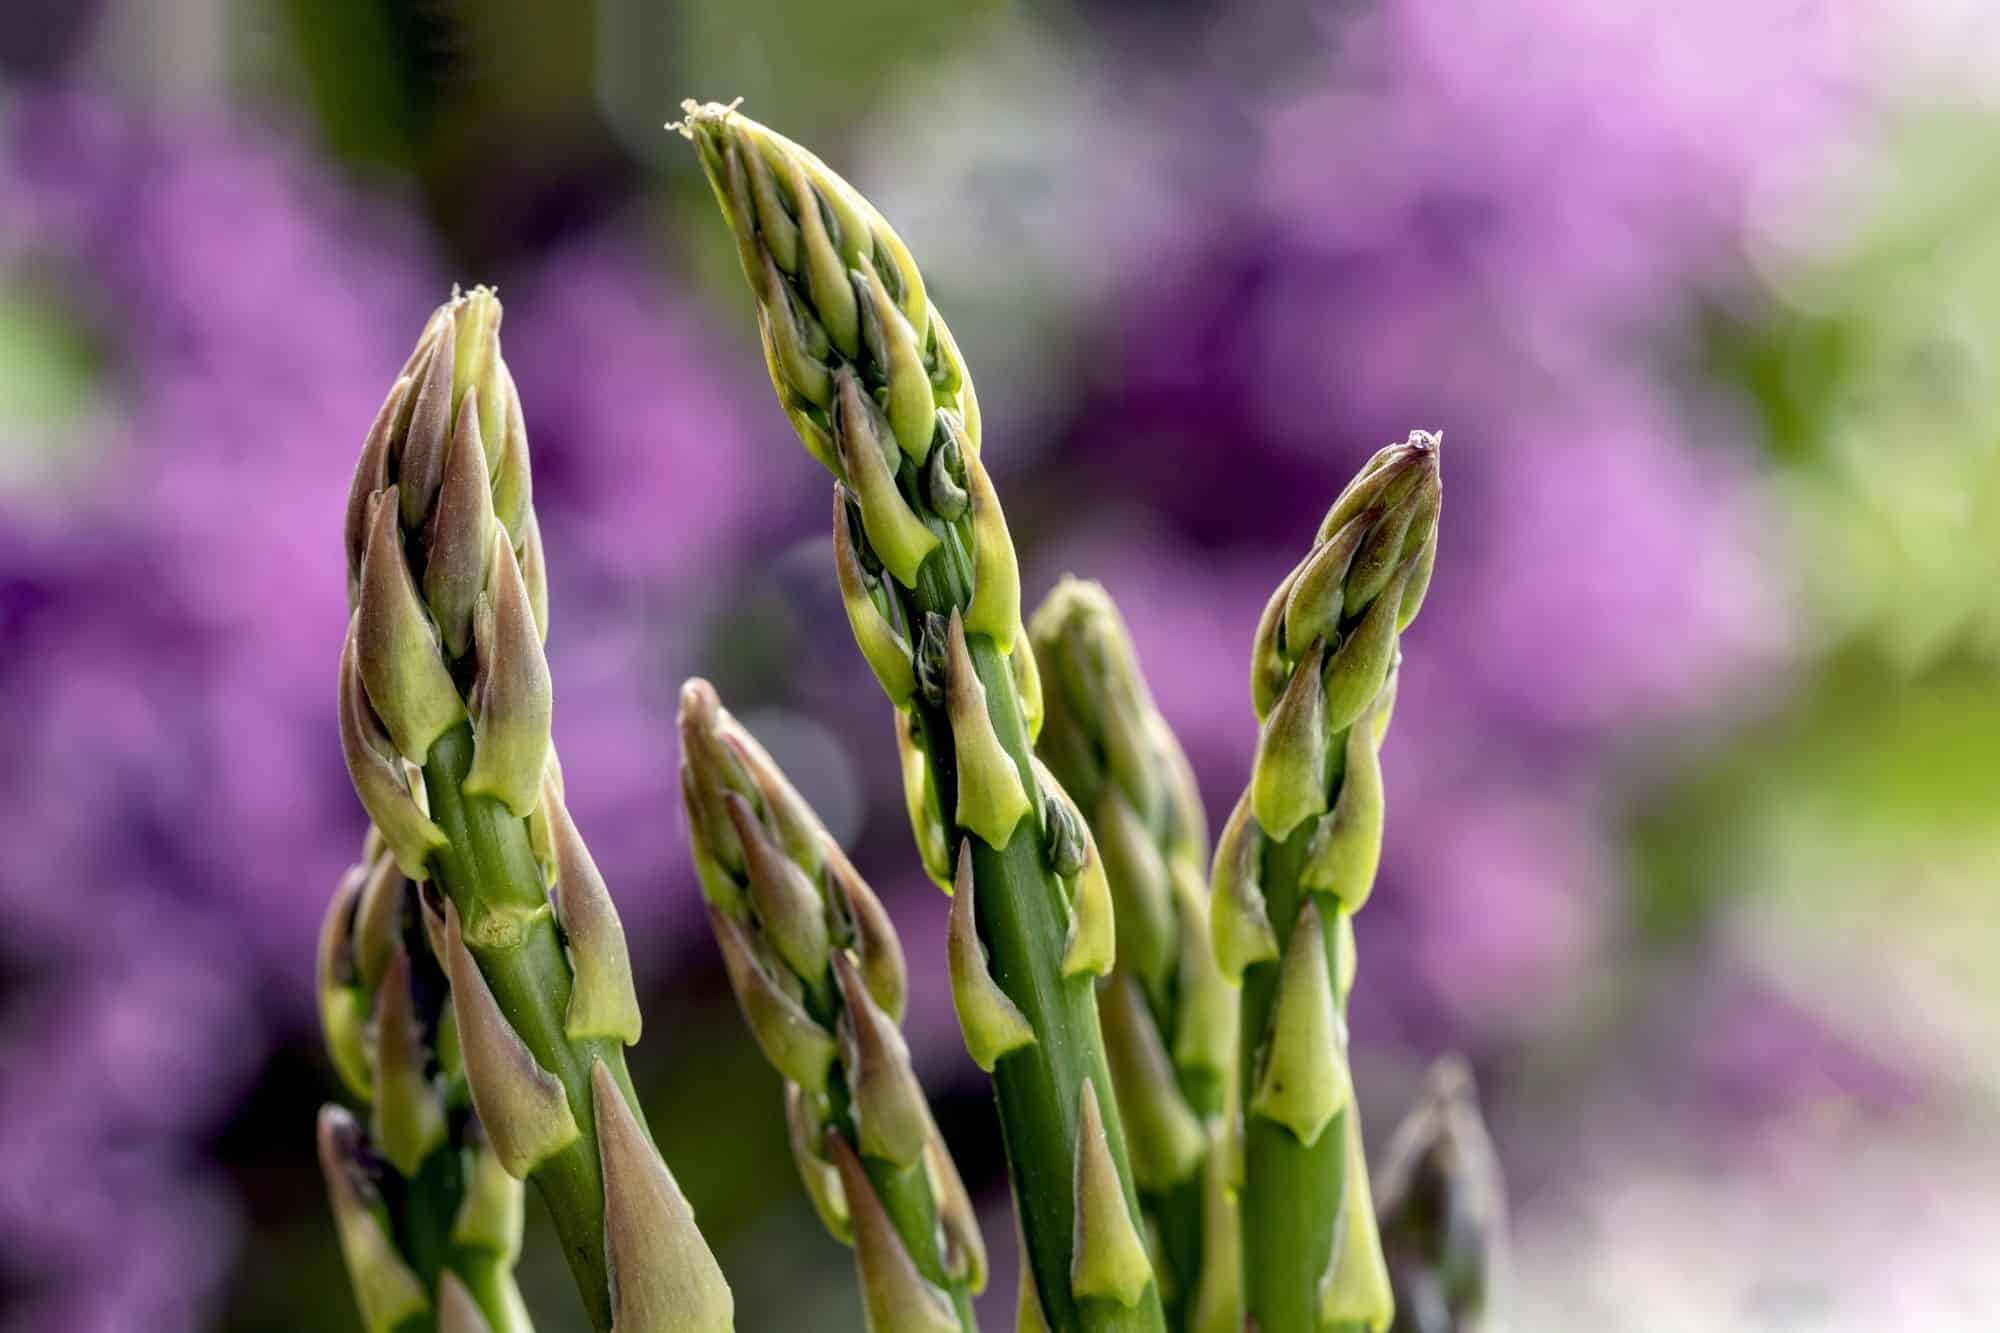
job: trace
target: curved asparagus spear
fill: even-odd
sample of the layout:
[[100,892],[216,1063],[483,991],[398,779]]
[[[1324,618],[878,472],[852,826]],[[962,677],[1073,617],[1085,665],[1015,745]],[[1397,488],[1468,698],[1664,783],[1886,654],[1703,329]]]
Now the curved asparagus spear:
[[546,586],[520,404],[499,349],[500,303],[484,288],[439,307],[383,406],[358,462],[345,523],[352,616],[342,655],[339,695],[342,739],[354,787],[398,865],[423,885],[428,923],[448,979],[470,1095],[500,1162],[517,1178],[532,1179],[548,1205],[593,1325],[623,1333],[713,1333],[733,1326],[729,1289],[641,1119],[622,1053],[641,1030],[624,937],[611,898],[567,812],[550,742],[551,686],[542,644],[547,624]]
[[1251,780],[1217,843],[1211,911],[1217,961],[1243,982],[1240,1059],[1244,1104],[1241,1209],[1247,1314],[1261,1333],[1386,1329],[1394,1306],[1377,1239],[1346,1056],[1345,1003],[1355,968],[1351,919],[1373,888],[1383,817],[1379,748],[1393,704],[1399,635],[1420,607],[1434,559],[1440,492],[1437,438],[1418,431],[1406,443],[1380,450],[1334,503],[1310,551],[1280,585],[1263,614],[1253,654],[1253,700],[1263,724]]
[[1040,690],[1022,630],[1014,549],[979,451],[980,421],[970,379],[904,245],[878,213],[811,153],[726,107],[688,104],[683,130],[693,142],[740,248],[778,398],[808,450],[835,474],[834,541],[840,588],[859,646],[897,709],[919,845],[935,878],[964,883],[952,956],[960,1022],[976,1059],[992,1069],[1032,1274],[1045,1319],[1056,1333],[1163,1329],[1159,1295],[1136,1230],[1137,1205],[1098,1025],[1092,982],[1111,962],[1108,916],[1093,848],[1051,823],[1048,810],[1069,805],[1031,764]]
[[972,1299],[985,1285],[987,1259],[976,1215],[919,1086],[899,1029],[908,993],[903,951],[888,914],[813,812],[758,743],[724,709],[708,681],[689,680],[681,692],[682,784],[690,837],[712,924],[747,1022],[785,1083],[794,1154],[809,1195],[835,1237],[853,1246],[871,1333],[977,1333]]
[[1082,810],[1103,854],[1116,920],[1117,965],[1098,991],[1099,1012],[1140,1196],[1151,1229],[1169,1327],[1196,1333],[1240,1333],[1242,1320],[1237,1220],[1212,1147],[1224,1133],[1236,1058],[1238,995],[1216,966],[1209,940],[1206,821],[1188,760],[1150,697],[1122,617],[1100,584],[1065,578],[1029,621],[1031,643],[1044,677],[1046,716],[1036,752]]
[[327,1105],[319,1114],[318,1149],[338,1232],[367,1333],[533,1333],[512,1273],[522,1237],[522,1186],[502,1170],[468,1104],[444,979],[423,932],[412,887],[371,829],[361,862],[342,876],[321,931],[318,973],[319,1004],[328,1051],[348,1091],[370,1108],[367,1127],[341,1106]]
[[1395,1333],[1480,1333],[1499,1326],[1494,1314],[1505,1263],[1507,1228],[1504,1189],[1496,1155],[1480,1117],[1471,1072],[1458,1058],[1446,1057],[1432,1068],[1422,1100],[1397,1129],[1380,1173],[1379,1228],[1396,1296]]

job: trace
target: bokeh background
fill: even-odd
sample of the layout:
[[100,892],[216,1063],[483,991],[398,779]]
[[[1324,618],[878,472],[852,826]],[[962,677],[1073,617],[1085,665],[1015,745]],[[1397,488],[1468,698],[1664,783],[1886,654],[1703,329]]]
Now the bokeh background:
[[[941,992],[942,901],[913,868],[877,692],[849,646],[823,555],[824,485],[770,402],[732,255],[686,146],[663,130],[683,96],[729,98],[818,149],[878,202],[921,258],[979,379],[994,466],[1035,597],[1066,569],[1110,585],[1218,815],[1241,783],[1254,735],[1244,669],[1255,614],[1354,465],[1413,426],[1445,430],[1449,505],[1434,597],[1407,642],[1384,885],[1362,917],[1354,1034],[1366,1113],[1386,1128],[1438,1051],[1473,1058],[1514,1190],[1517,1329],[1990,1331],[2000,1290],[2000,230],[2000,27],[1979,0],[1797,0],[926,3],[921,0],[9,0],[0,13],[0,1325],[7,1333],[355,1329],[309,1144],[314,1107],[336,1093],[311,1020],[311,937],[363,826],[334,741],[331,682],[344,613],[337,522],[359,438],[428,310],[457,282],[496,282],[535,452],[555,611],[551,650],[571,804],[622,900],[651,1015],[635,1064],[656,1128],[740,1294],[744,1329],[858,1329],[847,1260],[810,1218],[785,1157],[776,1085],[741,1032],[697,912],[675,797],[672,701],[684,675],[705,672],[805,784],[891,903],[919,969],[911,1041],[1001,1250],[1009,1230],[993,1115]],[[544,1330],[582,1328],[565,1273],[532,1239],[522,1278]]]

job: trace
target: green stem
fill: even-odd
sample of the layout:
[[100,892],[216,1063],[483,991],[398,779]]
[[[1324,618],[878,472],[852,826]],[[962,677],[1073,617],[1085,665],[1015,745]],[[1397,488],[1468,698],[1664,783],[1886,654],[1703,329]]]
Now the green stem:
[[[1078,1301],[1070,1289],[1075,1218],[1073,1175],[1082,1084],[1087,1079],[1095,1085],[1107,1135],[1133,1217],[1139,1215],[1127,1158],[1124,1134],[1104,1055],[1091,977],[1065,978],[1060,971],[1068,930],[1067,895],[1046,862],[1035,817],[1029,816],[1001,850],[971,836],[977,928],[989,952],[992,975],[1036,1033],[1036,1043],[999,1059],[994,1072],[996,1096],[1027,1252],[1045,1316],[1053,1333],[1164,1333],[1166,1325],[1156,1281],[1132,1309],[1104,1300]],[[1029,757],[1031,750],[1010,666],[988,637],[974,634],[968,643],[997,734],[1031,792],[1037,789]],[[923,731],[948,822],[956,785],[949,724],[940,712],[925,710]]]
[[488,1250],[455,1247],[451,1265],[485,1315],[493,1333],[535,1333],[532,1325],[527,1319],[514,1274],[506,1260]]
[[[592,1062],[601,1058],[633,1106],[637,1106],[621,1044],[613,1039],[570,1040],[563,1028],[572,979],[525,823],[493,799],[468,795],[461,789],[473,757],[471,727],[463,723],[436,741],[424,770],[432,817],[450,840],[432,859],[437,877],[465,921],[467,943],[506,1018],[541,1065],[561,1082],[580,1132],[578,1138],[537,1167],[531,1178],[547,1205],[594,1328],[607,1333],[611,1325],[604,1229],[605,1198],[590,1091]],[[481,931],[480,923],[501,912],[517,929]]]
[[404,1182],[403,1204],[398,1220],[398,1247],[427,1286],[434,1289],[442,1270],[448,1266],[451,1249],[450,1234],[464,1183],[459,1148],[448,1142],[429,1155],[421,1165],[416,1176]]
[[1199,1168],[1188,1177],[1166,1190],[1144,1195],[1147,1212],[1157,1225],[1160,1247],[1162,1301],[1168,1328],[1185,1329],[1190,1305],[1200,1278],[1203,1250],[1203,1182]]
[[[829,1116],[831,1127],[852,1145],[903,1245],[925,1278],[948,1293],[963,1333],[978,1333],[978,1322],[968,1284],[953,1280],[946,1271],[937,1206],[923,1162],[907,1167],[862,1153],[844,1070],[838,1064],[830,1072],[828,1092],[831,1109]],[[814,1007],[814,1016],[830,1028],[834,1022],[832,1005],[823,1001]],[[819,989],[825,996],[835,993],[831,984]]]
[[[1311,1146],[1305,1145],[1286,1127],[1259,1116],[1246,1115],[1241,1216],[1246,1315],[1259,1333],[1323,1333],[1318,1318],[1318,1290],[1333,1244],[1345,1183],[1344,1139],[1349,1113],[1344,1110],[1330,1122]],[[1310,821],[1284,842],[1266,847],[1261,882],[1269,915],[1282,940],[1289,937],[1303,902],[1298,879],[1313,832]],[[1273,961],[1246,968],[1242,991],[1241,1087],[1254,1089],[1261,1043],[1275,1004],[1280,965]],[[1341,941],[1334,913],[1324,918],[1328,958],[1338,964]]]

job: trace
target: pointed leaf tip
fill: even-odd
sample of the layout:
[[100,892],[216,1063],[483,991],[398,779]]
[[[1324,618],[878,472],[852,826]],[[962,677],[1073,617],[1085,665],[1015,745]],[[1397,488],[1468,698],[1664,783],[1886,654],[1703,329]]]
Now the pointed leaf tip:
[[447,971],[468,1086],[482,1125],[500,1161],[516,1179],[525,1179],[535,1167],[576,1140],[581,1134],[559,1079],[542,1067],[501,1010],[483,974],[466,945],[456,903],[446,902]]
[[358,668],[369,701],[391,737],[398,753],[414,762],[424,762],[434,741],[464,716],[464,707],[443,657],[441,645],[415,587],[403,553],[401,529],[397,526],[397,487],[391,487],[376,497],[363,559],[353,630]]
[[974,589],[964,614],[966,632],[987,634],[1003,654],[1011,653],[1022,616],[1020,580],[1017,557],[993,483],[977,450],[963,449],[974,546]]
[[544,802],[556,875],[553,907],[567,941],[574,979],[565,1019],[565,1032],[571,1039],[610,1038],[630,1046],[640,1038],[643,1021],[634,983],[626,937],[613,898],[558,792],[550,791]]
[[420,1280],[397,1252],[378,1211],[380,1201],[360,1159],[361,1132],[352,1115],[341,1107],[322,1107],[317,1127],[318,1156],[332,1208],[338,1236],[366,1333],[392,1333],[405,1321],[430,1310],[429,1298]]
[[1211,875],[1210,926],[1215,960],[1224,977],[1233,984],[1240,983],[1248,967],[1278,959],[1280,950],[1259,882],[1264,838],[1251,811],[1251,795],[1246,791],[1234,808],[1217,843]]
[[929,1110],[901,1033],[875,1003],[852,960],[843,950],[834,955],[833,968],[842,999],[842,1061],[850,1086],[859,1147],[864,1154],[907,1168],[919,1162],[931,1134]]
[[1248,1105],[1249,1112],[1285,1126],[1307,1147],[1315,1143],[1333,1117],[1352,1101],[1347,1065],[1345,1024],[1338,1009],[1321,912],[1317,901],[1309,895],[1294,924],[1283,960],[1264,1063]]
[[971,847],[969,842],[961,844],[955,887],[948,922],[948,963],[954,1005],[970,1056],[983,1071],[991,1072],[1000,1058],[1035,1043],[1034,1033],[1026,1018],[990,975],[987,957],[976,930]]
[[734,1298],[686,1199],[603,1060],[593,1061],[591,1080],[594,1117],[605,1189],[606,1258],[615,1333],[733,1333]]
[[724,792],[724,805],[744,852],[751,901],[761,928],[787,966],[801,979],[816,981],[827,968],[830,946],[826,905],[815,882],[781,848],[759,818],[756,808],[741,793]]
[[958,784],[956,817],[959,824],[995,848],[1004,848],[1030,807],[1019,769],[1001,742],[988,709],[986,691],[970,655],[963,621],[955,609],[947,626],[946,705],[956,750]]
[[473,692],[475,714],[475,759],[463,786],[469,794],[496,797],[518,818],[528,818],[539,802],[551,747],[552,682],[532,606],[514,553],[502,530],[496,529],[492,541],[492,571],[488,588],[477,600],[474,615],[474,637],[479,669]]
[[427,856],[447,845],[448,839],[420,804],[405,775],[402,758],[389,752],[391,743],[375,715],[359,670],[355,633],[358,611],[342,648],[337,716],[342,749],[352,784],[372,824],[394,856],[400,871],[411,879],[422,881],[428,877]]
[[1264,724],[1254,760],[1251,787],[1253,811],[1264,832],[1275,841],[1283,841],[1300,822],[1327,809],[1327,764],[1331,737],[1327,725],[1326,698],[1321,679],[1321,665],[1326,658],[1323,644],[1316,641],[1295,664],[1292,678]]
[[1359,1327],[1370,1333],[1385,1333],[1395,1318],[1395,1299],[1371,1197],[1365,1151],[1358,1114],[1350,1108],[1343,1123],[1344,1184],[1340,1219],[1335,1229],[1335,1245],[1319,1287],[1319,1315],[1323,1325]]
[[828,1133],[826,1147],[839,1172],[852,1217],[856,1263],[870,1333],[958,1333],[960,1326],[947,1295],[925,1278],[910,1255],[854,1151],[839,1134]]
[[767,1060],[788,1079],[816,1094],[825,1091],[827,1074],[836,1055],[835,1039],[767,973],[742,925],[722,909],[710,904],[706,912],[723,955],[725,966],[745,1020]]
[[1122,1181],[1111,1152],[1094,1083],[1087,1078],[1082,1082],[1073,1183],[1075,1220],[1071,1274],[1072,1293],[1079,1299],[1108,1299],[1128,1308],[1136,1305],[1154,1278],[1146,1247],[1133,1220]]

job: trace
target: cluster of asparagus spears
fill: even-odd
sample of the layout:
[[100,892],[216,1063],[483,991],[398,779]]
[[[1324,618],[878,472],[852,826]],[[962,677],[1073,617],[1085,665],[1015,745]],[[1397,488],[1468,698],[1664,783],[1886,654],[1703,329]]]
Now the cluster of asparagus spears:
[[[738,245],[777,398],[806,448],[832,475],[835,578],[859,648],[889,699],[920,860],[952,898],[945,947],[955,1011],[970,1055],[994,1080],[1021,1245],[1018,1333],[1329,1333],[1484,1329],[1503,1230],[1497,1172],[1461,1067],[1449,1066],[1399,1133],[1372,1203],[1343,1019],[1356,964],[1351,918],[1370,894],[1383,830],[1380,750],[1394,701],[1399,636],[1418,612],[1436,552],[1439,442],[1421,432],[1377,454],[1342,495],[1263,615],[1251,658],[1252,701],[1262,729],[1252,774],[1212,853],[1192,770],[1149,693],[1119,611],[1101,586],[1067,579],[1025,618],[1014,547],[982,450],[972,379],[903,242],[866,200],[809,152],[726,106],[689,104],[683,122]],[[327,1107],[318,1141],[341,1244],[368,1333],[524,1333],[532,1327],[513,1280],[527,1181],[547,1206],[593,1327],[618,1333],[715,1333],[735,1326],[730,1290],[647,1126],[623,1062],[642,1025],[618,911],[568,811],[551,733],[547,583],[521,407],[500,350],[500,303],[485,289],[455,297],[432,316],[365,440],[345,520],[351,611],[338,692],[342,747],[371,826],[361,860],[336,889],[320,944],[319,1002],[331,1062],[366,1116]],[[980,1221],[915,1075],[899,1026],[909,998],[902,943],[881,903],[799,793],[704,681],[681,691],[681,778],[693,859],[727,973],[753,1037],[782,1080],[792,1149],[805,1191],[833,1237],[852,1247],[871,1333],[972,1333],[988,1267]]]

